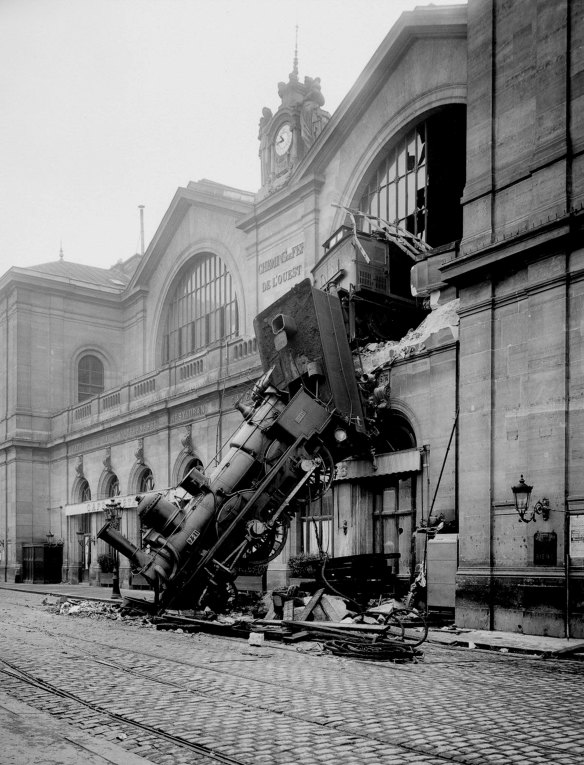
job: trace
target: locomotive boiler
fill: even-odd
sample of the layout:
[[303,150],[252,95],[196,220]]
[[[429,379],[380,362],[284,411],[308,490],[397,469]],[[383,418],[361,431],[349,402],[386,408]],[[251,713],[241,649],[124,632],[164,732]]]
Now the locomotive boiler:
[[159,611],[169,607],[196,608],[207,604],[216,608],[224,605],[240,568],[271,561],[284,547],[290,523],[301,504],[315,500],[331,486],[336,461],[371,449],[340,302],[337,297],[319,290],[306,279],[256,317],[254,326],[264,373],[249,395],[237,404],[243,421],[226,446],[221,460],[207,476],[193,468],[179,486],[185,499],[172,501],[157,491],[140,497],[137,510],[142,528],[146,528],[140,549],[126,538],[109,521],[97,535],[129,559],[133,571],[147,578],[156,593],[155,603]]

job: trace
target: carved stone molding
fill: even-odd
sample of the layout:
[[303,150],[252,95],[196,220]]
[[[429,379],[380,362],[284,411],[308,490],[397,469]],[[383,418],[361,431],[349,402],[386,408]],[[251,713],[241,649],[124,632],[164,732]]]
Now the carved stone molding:
[[104,455],[103,463],[104,467],[107,472],[114,472],[112,471],[111,460],[111,447],[107,446],[105,450],[105,457]]
[[192,438],[192,424],[185,425],[185,433],[181,439],[181,443],[185,452],[191,456],[194,452]]
[[137,442],[138,445],[135,454],[136,460],[139,465],[145,465],[144,458],[144,439],[140,438]]

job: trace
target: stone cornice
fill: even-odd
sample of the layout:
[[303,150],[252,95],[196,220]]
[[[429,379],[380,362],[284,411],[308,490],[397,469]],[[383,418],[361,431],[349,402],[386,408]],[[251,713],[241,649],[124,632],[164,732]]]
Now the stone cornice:
[[541,254],[542,250],[553,248],[556,252],[566,245],[566,239],[571,230],[567,216],[562,216],[562,218],[532,229],[525,229],[521,232],[512,234],[473,251],[467,252],[442,264],[439,269],[447,283],[455,283],[481,271],[488,270],[518,256],[527,255],[531,258]]
[[120,304],[123,296],[123,290],[116,289],[99,284],[95,284],[66,277],[43,273],[25,268],[12,267],[0,278],[0,295],[7,294],[11,291],[20,287],[45,293],[61,294],[70,298],[73,290],[77,296],[92,300]]
[[[130,283],[129,290],[133,291],[138,285],[142,286],[157,266],[158,259],[167,248],[183,218],[191,207],[207,209],[226,216],[238,218],[249,213],[253,206],[253,194],[217,184],[207,181],[202,181],[197,184],[193,183],[186,187],[179,187],[176,192],[147,250]],[[248,202],[241,197],[249,197]]]
[[289,185],[262,200],[255,205],[253,213],[247,216],[238,222],[237,227],[246,233],[252,231],[255,227],[266,224],[270,220],[295,207],[307,197],[320,191],[325,181],[324,177],[317,175],[312,175],[296,184],[293,179]]
[[454,340],[450,341],[436,346],[437,347],[427,348],[421,351],[413,353],[405,358],[394,360],[388,367],[390,370],[397,367],[406,366],[411,363],[425,359],[435,355],[455,351],[458,346],[458,341]]
[[411,45],[418,39],[447,38],[465,38],[467,34],[467,6],[461,5],[440,7],[419,7],[414,10],[402,13],[339,106],[334,113],[309,153],[302,161],[297,172],[297,177],[302,177],[303,171],[326,165],[338,146],[353,129],[358,118],[367,108]]

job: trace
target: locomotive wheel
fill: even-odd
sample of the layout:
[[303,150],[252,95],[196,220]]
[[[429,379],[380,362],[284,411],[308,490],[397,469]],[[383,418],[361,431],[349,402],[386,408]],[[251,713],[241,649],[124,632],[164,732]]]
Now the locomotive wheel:
[[208,606],[211,610],[222,614],[234,608],[237,602],[238,592],[233,582],[218,582],[213,585],[209,584],[199,599],[198,604],[198,608],[204,608]]
[[261,564],[269,562],[279,555],[286,543],[289,525],[288,522],[278,521],[271,527],[267,526],[257,519],[248,522],[248,535],[252,538],[246,550],[243,554],[242,559],[246,563]]
[[[331,485],[334,477],[335,467],[334,461],[328,449],[321,444],[315,457],[320,457],[321,463],[313,473],[307,482],[298,493],[297,497],[304,501],[312,502],[324,495]],[[276,440],[270,444],[265,453],[264,458],[265,472],[269,472],[277,461],[282,455],[286,447]],[[303,452],[308,460],[313,459],[308,453]]]
[[[288,518],[278,520],[274,525],[269,525],[256,516],[246,521],[242,520],[238,525],[239,533],[242,535],[245,522],[245,535],[249,541],[242,558],[246,563],[261,564],[271,561],[281,552],[286,542],[289,522]],[[252,491],[245,491],[240,494],[236,495],[227,500],[217,514],[216,522],[217,536],[221,535],[237,517],[246,502],[252,495]]]
[[312,502],[320,498],[327,492],[331,485],[334,477],[335,467],[334,461],[329,451],[323,446],[320,447],[318,455],[321,459],[321,463],[313,473],[305,486],[307,491],[301,492],[308,501]]

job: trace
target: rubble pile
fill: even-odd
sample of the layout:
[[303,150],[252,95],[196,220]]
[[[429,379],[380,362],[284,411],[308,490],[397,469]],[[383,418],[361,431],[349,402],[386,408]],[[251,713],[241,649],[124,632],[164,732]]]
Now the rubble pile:
[[[393,662],[416,661],[423,655],[417,648],[426,638],[428,630],[425,620],[414,611],[405,609],[402,602],[390,598],[371,605],[366,611],[359,613],[349,610],[346,600],[339,596],[326,594],[323,587],[310,594],[300,591],[296,586],[261,594],[247,604],[247,608],[227,613],[216,613],[208,607],[201,611],[165,612],[161,615],[147,614],[130,604],[128,600],[113,602],[78,600],[63,597],[54,601],[44,600],[43,604],[53,613],[64,616],[120,621],[134,626],[185,634],[208,633],[246,638],[251,646],[262,646],[265,640],[279,640],[285,643],[297,643],[303,641],[323,641],[324,650],[338,656]],[[407,612],[407,620],[402,619]]]
[[450,330],[454,339],[458,337],[459,316],[458,312],[460,299],[454,299],[446,303],[434,306],[431,312],[416,329],[411,329],[404,337],[397,341],[375,342],[360,348],[355,353],[355,365],[357,372],[369,375],[374,375],[382,369],[386,368],[399,359],[403,359],[420,352],[424,350],[426,341],[433,335],[446,328]]
[[43,600],[43,604],[51,612],[58,615],[112,620],[120,620],[137,622],[141,624],[150,624],[150,618],[143,613],[124,605],[123,601],[111,602],[83,600],[61,597],[53,601],[48,599]]

